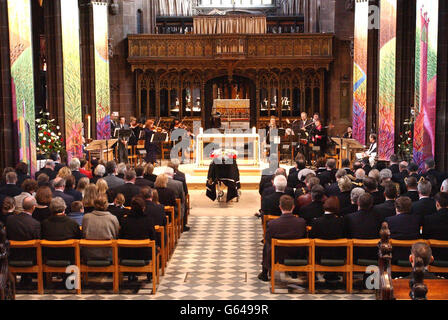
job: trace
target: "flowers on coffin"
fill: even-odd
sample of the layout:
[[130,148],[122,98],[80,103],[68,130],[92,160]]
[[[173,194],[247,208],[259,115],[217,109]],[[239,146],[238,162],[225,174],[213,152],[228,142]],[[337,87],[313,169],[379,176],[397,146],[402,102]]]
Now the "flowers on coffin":
[[214,159],[218,158],[229,159],[237,159],[237,155],[238,155],[237,151],[232,149],[226,149],[222,150],[220,149],[216,149],[218,150],[214,150],[210,155],[210,158]]

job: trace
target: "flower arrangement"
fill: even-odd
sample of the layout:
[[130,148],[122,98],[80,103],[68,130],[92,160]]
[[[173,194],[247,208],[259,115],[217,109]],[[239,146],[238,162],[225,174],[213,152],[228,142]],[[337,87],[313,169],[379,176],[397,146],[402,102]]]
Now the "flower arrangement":
[[217,158],[224,158],[233,159],[237,159],[237,151],[232,149],[226,149],[222,150],[220,149],[216,149],[218,150],[214,150],[210,155],[210,158],[214,159]]
[[404,161],[405,160],[409,161],[412,159],[413,151],[413,126],[414,122],[412,118],[410,119],[406,119],[404,123],[403,122],[403,127],[404,131],[400,133],[400,141],[398,145],[398,153]]
[[53,152],[61,153],[63,150],[63,138],[61,137],[60,128],[59,126],[55,125],[55,120],[47,118],[51,115],[47,112],[47,113],[40,112],[39,117],[36,121],[38,132],[37,136],[38,140],[38,143],[36,151],[44,155],[48,155]]

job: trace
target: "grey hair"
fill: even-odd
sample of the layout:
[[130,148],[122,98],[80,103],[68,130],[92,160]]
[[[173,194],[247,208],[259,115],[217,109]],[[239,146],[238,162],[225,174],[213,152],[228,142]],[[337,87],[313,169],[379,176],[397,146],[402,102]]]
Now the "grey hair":
[[123,174],[123,176],[126,172],[127,168],[125,163],[119,163],[117,167],[117,170],[118,174]]
[[278,175],[282,175],[286,177],[286,170],[284,168],[280,167],[278,168],[277,168],[274,175],[276,176]]
[[169,177],[173,177],[174,175],[174,169],[170,167],[166,167],[164,171],[164,175],[165,174]]
[[49,159],[50,160],[46,160],[45,165],[45,166],[49,166],[53,167],[55,164],[53,160]]
[[430,182],[431,181],[423,180],[418,183],[418,187],[417,188],[419,193],[424,196],[428,196],[431,194],[432,186]]
[[373,169],[369,172],[368,177],[375,179],[378,182],[380,182],[380,174],[379,170],[375,169]]
[[448,179],[446,179],[442,182],[441,189],[440,191],[443,192],[448,192]]
[[343,169],[339,169],[339,171],[338,169],[335,176],[337,180],[338,179],[339,179],[347,175],[347,171]]
[[103,177],[104,176],[106,172],[106,168],[102,165],[100,164],[95,168],[94,173],[97,176]]
[[276,192],[284,192],[286,188],[287,184],[287,179],[283,175],[279,175],[274,178],[274,183],[273,183],[276,190]]
[[52,214],[61,213],[65,211],[67,206],[66,205],[65,201],[60,197],[56,197],[51,200],[49,207],[49,209]]
[[362,168],[358,169],[357,169],[355,173],[355,175],[356,179],[360,179],[360,180],[365,178],[366,177],[364,169],[360,169]]
[[70,170],[75,171],[75,170],[79,170],[80,166],[80,160],[77,158],[73,158],[70,162],[69,164]]
[[386,168],[387,169],[382,169],[380,172],[380,179],[381,181],[387,179],[391,179],[392,177],[392,172],[391,170]]
[[346,192],[351,190],[352,188],[352,184],[350,178],[346,176],[342,176],[342,177],[338,179],[338,186],[341,192]]
[[360,196],[366,193],[367,192],[363,189],[358,187],[352,190],[351,193],[350,198],[351,196],[351,201],[353,204],[357,204],[358,200]]
[[54,189],[55,188],[59,188],[64,187],[66,186],[66,182],[65,179],[59,177],[59,180],[57,177],[53,182]]

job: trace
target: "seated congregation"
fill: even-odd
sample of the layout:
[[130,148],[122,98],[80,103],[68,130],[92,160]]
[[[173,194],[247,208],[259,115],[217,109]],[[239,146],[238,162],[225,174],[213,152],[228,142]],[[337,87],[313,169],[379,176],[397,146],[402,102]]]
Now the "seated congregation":
[[[130,282],[135,282],[137,273],[147,273],[148,280],[153,282],[153,295],[156,289],[155,285],[159,280],[159,267],[164,272],[167,262],[174,250],[181,233],[188,230],[187,221],[189,204],[188,190],[184,174],[179,169],[179,161],[172,160],[159,176],[153,174],[154,168],[152,164],[145,164],[132,168],[124,164],[118,164],[114,161],[104,162],[96,161],[89,167],[86,160],[73,158],[67,166],[61,163],[57,154],[52,154],[52,158],[47,160],[44,167],[32,177],[28,174],[26,165],[19,163],[16,168],[5,168],[0,188],[0,229],[5,228],[7,238],[10,244],[9,263],[11,272],[15,275],[21,275],[21,284],[25,286],[30,285],[36,277],[38,281],[38,292],[42,294],[45,286],[48,286],[53,274],[63,273],[63,280],[67,279],[64,268],[74,265],[81,268],[82,278],[87,282],[89,272],[112,272],[114,276],[114,292],[118,292],[118,281],[115,276],[118,267]],[[46,273],[47,277],[43,278],[41,273]]]
[[[355,272],[364,273],[364,287],[369,274],[365,273],[368,266],[378,266],[380,231],[384,222],[390,233],[392,248],[391,268],[393,277],[406,277],[414,269],[410,258],[412,245],[417,243],[429,245],[433,242],[437,244],[432,250],[433,257],[428,270],[437,270],[437,275],[443,275],[448,269],[443,268],[448,262],[448,242],[440,244],[437,240],[448,241],[448,176],[435,170],[435,162],[431,159],[426,160],[424,169],[420,174],[416,163],[399,162],[397,156],[393,155],[388,167],[379,163],[372,168],[368,162],[357,161],[351,166],[349,160],[343,160],[341,169],[336,169],[336,160],[319,158],[316,171],[306,168],[304,161],[299,159],[287,175],[285,168],[278,168],[273,175],[262,175],[259,187],[261,198],[261,209],[256,215],[262,219],[264,230],[264,243],[262,263],[262,271],[257,278],[267,282],[271,277],[271,292],[275,291],[273,266],[277,267],[274,271],[298,271],[308,273],[309,291],[314,292],[314,278],[319,273],[330,288],[340,281],[340,275],[344,275],[347,291],[351,292],[353,285],[353,276]],[[293,278],[297,278],[297,272],[288,272]]]

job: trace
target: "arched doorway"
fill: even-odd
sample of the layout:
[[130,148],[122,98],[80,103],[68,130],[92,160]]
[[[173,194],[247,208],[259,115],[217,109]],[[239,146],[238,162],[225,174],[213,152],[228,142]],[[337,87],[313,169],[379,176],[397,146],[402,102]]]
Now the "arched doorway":
[[205,129],[211,128],[211,118],[214,99],[250,99],[250,127],[256,126],[256,86],[253,80],[244,76],[234,75],[230,80],[228,76],[222,76],[211,79],[205,83]]

